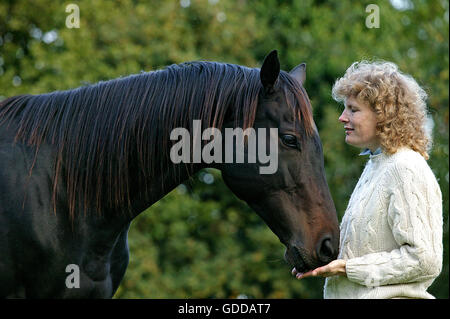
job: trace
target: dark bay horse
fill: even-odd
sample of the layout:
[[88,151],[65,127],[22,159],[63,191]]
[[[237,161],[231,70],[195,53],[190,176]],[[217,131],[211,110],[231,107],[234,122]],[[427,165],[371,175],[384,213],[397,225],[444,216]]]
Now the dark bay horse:
[[[25,95],[12,97],[0,103],[0,297],[57,298],[109,298],[113,296],[125,273],[129,260],[127,236],[131,220],[203,167],[214,167],[221,170],[224,181],[237,196],[249,204],[286,246],[285,259],[296,269],[303,272],[333,260],[338,252],[338,223],[335,209],[325,177],[321,142],[313,120],[309,99],[302,85],[305,80],[305,65],[301,64],[288,73],[281,70],[276,50],[272,51],[265,59],[261,69],[214,62],[192,62],[169,66],[162,70],[134,75],[69,90],[37,95]],[[278,128],[278,168],[273,174],[260,174],[258,162],[173,163],[168,152],[174,143],[169,137],[172,129],[180,127],[192,132],[193,120],[201,120],[203,126],[216,128],[223,132],[225,128]],[[68,275],[78,275],[78,284],[68,285]],[[68,273],[68,266],[76,268]]]

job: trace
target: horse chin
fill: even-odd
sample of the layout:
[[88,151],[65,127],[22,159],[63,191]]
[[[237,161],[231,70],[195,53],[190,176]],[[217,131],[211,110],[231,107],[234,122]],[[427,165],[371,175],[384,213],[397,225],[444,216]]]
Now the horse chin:
[[307,253],[301,248],[294,247],[290,246],[292,247],[287,247],[284,257],[286,261],[291,267],[295,267],[298,272],[304,273],[308,271],[312,270],[316,268],[315,263],[309,258]]

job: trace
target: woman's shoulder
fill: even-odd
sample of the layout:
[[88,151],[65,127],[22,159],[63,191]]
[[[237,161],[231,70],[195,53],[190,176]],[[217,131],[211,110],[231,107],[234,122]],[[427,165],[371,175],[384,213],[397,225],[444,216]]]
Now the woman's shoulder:
[[428,167],[428,165],[426,161],[423,156],[419,153],[409,148],[403,147],[404,148],[399,148],[395,154],[394,152],[394,154],[387,156],[391,158],[391,162],[398,166],[403,166],[406,168],[414,168],[418,166],[424,166]]
[[430,183],[437,184],[437,182],[434,174],[427,162],[420,153],[408,148],[401,148],[394,154],[387,156],[389,159],[389,163],[387,169],[392,177],[403,183],[407,181],[417,183],[422,183],[426,184]]

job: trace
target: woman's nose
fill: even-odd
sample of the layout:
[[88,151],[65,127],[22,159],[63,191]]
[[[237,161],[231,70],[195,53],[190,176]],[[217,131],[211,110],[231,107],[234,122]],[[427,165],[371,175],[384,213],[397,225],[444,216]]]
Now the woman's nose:
[[346,115],[346,111],[344,110],[340,116],[338,120],[341,122],[345,123],[348,122],[348,119]]

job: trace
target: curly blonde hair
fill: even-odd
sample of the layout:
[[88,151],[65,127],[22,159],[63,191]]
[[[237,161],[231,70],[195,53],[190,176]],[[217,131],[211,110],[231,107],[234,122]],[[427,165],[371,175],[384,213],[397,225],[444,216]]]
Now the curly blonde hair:
[[348,97],[353,97],[369,104],[372,109],[376,114],[377,122],[377,134],[383,151],[389,154],[393,154],[401,147],[406,146],[420,153],[425,159],[429,158],[428,152],[430,151],[432,142],[432,119],[428,117],[426,104],[427,94],[410,75],[404,74],[399,70],[397,65],[391,62],[379,61],[362,61],[353,63],[346,71],[345,75],[336,81],[332,89],[332,97],[339,102],[343,102]]

